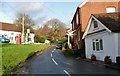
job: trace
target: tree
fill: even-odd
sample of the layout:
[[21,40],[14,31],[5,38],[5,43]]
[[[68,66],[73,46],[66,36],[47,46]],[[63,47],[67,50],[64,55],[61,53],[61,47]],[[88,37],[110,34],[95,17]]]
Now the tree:
[[49,33],[51,30],[47,25],[44,25],[44,27],[41,27],[41,35],[45,35],[44,36],[48,37]]
[[50,28],[49,32],[50,31],[48,34],[48,37],[50,37],[52,41],[57,40],[66,34],[66,25],[62,22],[57,19],[52,19],[48,21],[44,24],[46,25]]
[[45,41],[45,36],[40,36],[39,38],[39,42],[42,43],[46,42]]
[[45,36],[46,38],[47,39],[51,41],[51,42],[55,42],[57,40],[62,39],[60,38],[66,35],[66,25],[62,22],[57,19],[52,19],[48,21],[42,26],[44,27],[41,27],[34,32],[37,34],[37,37],[41,36]]
[[29,28],[32,33],[34,31],[32,27],[33,26],[35,25],[34,21],[31,19],[29,15],[21,13],[20,12],[17,16],[17,19],[13,22],[18,26],[17,30],[21,32],[22,32],[22,28],[23,16],[24,18],[24,22],[25,34],[27,32],[27,28],[28,30]]

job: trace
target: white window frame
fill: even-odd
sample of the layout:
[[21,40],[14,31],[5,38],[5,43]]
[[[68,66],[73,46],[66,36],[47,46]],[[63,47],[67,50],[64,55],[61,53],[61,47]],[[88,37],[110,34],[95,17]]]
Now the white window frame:
[[106,9],[106,13],[111,13],[116,12],[116,8],[114,7],[107,7]]
[[[92,48],[93,48],[93,51],[96,51],[99,52],[99,51],[103,51],[103,40],[102,39],[92,39]],[[98,43],[98,46],[99,48],[97,48],[97,43]],[[102,40],[102,44],[101,43],[100,40]],[[93,43],[95,43],[93,44]],[[102,45],[102,46],[101,45]]]
[[[94,29],[95,28],[99,28],[98,27],[98,22],[95,20],[93,20]],[[96,27],[95,26],[95,21],[96,23]]]

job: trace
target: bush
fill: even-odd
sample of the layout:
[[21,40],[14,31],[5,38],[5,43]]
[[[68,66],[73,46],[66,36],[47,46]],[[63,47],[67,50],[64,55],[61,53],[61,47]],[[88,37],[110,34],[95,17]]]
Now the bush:
[[68,44],[67,43],[68,42],[64,43],[63,47],[66,49],[68,48]]
[[61,39],[62,43],[66,43],[67,41],[67,37],[62,37]]
[[120,64],[120,56],[117,56],[116,59],[116,63],[119,64]]
[[104,61],[105,64],[111,64],[112,62],[111,58],[109,57],[111,56],[105,56]]
[[69,49],[62,49],[62,53],[66,56],[74,56],[73,51]]
[[93,53],[91,56],[91,61],[96,61],[96,57]]
[[45,36],[40,36],[39,38],[39,42],[42,43],[46,42],[45,41]]
[[51,42],[54,44],[57,44],[57,41],[55,40]]

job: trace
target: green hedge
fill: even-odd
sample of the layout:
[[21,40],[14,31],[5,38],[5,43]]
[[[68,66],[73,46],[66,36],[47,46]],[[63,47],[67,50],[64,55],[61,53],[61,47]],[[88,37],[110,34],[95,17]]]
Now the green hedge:
[[62,37],[61,39],[62,43],[68,42],[67,41],[67,37]]
[[44,43],[46,38],[44,37],[46,36],[41,36],[40,35],[39,40],[40,43]]

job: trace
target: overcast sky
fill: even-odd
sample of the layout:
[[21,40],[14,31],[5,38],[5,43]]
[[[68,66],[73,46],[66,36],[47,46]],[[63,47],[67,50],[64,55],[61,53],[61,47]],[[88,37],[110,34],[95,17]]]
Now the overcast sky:
[[56,2],[52,0],[52,2],[49,1],[51,0],[44,2],[46,1],[36,1],[32,2],[25,0],[27,1],[23,0],[26,2],[22,2],[16,1],[16,2],[12,0],[9,0],[5,1],[5,0],[1,2],[0,5],[0,22],[2,22],[13,23],[16,18],[17,13],[23,13],[23,12],[29,15],[35,22],[37,27],[43,26],[41,25],[46,22],[46,21],[51,19],[52,18],[56,18],[65,23],[65,25],[66,23],[68,27],[71,27],[71,23],[70,23],[72,18],[74,14],[76,9],[83,0],[76,1],[74,0],[69,0],[69,3],[68,0],[64,0],[63,2],[58,0],[57,2]]

